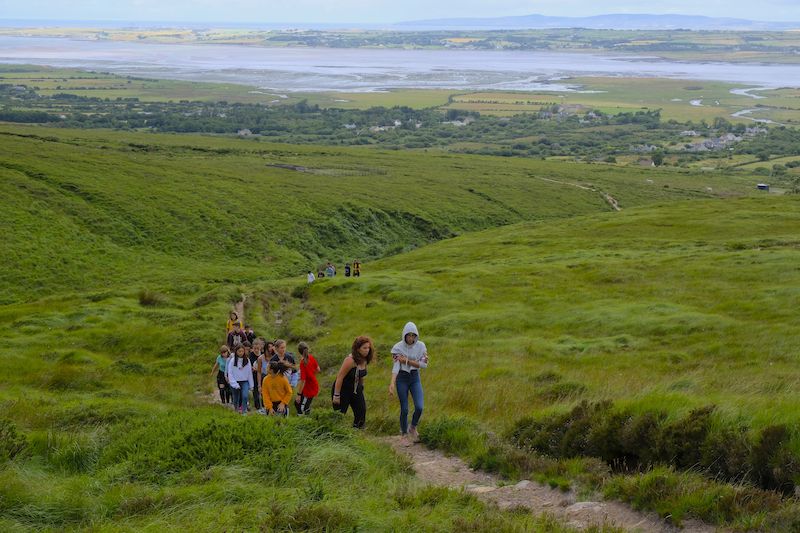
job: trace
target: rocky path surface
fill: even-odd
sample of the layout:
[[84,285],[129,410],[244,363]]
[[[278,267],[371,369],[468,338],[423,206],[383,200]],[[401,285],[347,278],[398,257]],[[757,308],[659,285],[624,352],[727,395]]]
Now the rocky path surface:
[[495,503],[501,508],[514,508],[525,507],[538,514],[548,513],[557,517],[573,528],[586,529],[594,525],[610,525],[630,531],[675,533],[681,531],[689,533],[711,533],[720,530],[698,522],[686,521],[682,530],[666,523],[655,514],[636,511],[623,503],[610,501],[578,501],[574,492],[563,492],[538,483],[524,480],[516,484],[505,484],[498,476],[470,469],[460,458],[449,456],[418,443],[407,447],[398,436],[384,439],[396,452],[409,458],[418,478],[427,483],[468,491],[483,501]]

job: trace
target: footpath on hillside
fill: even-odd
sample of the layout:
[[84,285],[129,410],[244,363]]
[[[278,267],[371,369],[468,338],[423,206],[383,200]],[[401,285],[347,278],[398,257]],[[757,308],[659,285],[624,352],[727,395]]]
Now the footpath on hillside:
[[[668,524],[655,513],[638,512],[622,502],[606,501],[578,501],[577,495],[572,491],[565,492],[533,481],[525,480],[510,485],[497,475],[472,469],[458,457],[446,455],[440,451],[429,449],[420,442],[407,447],[399,436],[381,438],[397,453],[409,459],[418,479],[426,483],[458,490],[464,490],[482,501],[495,504],[501,509],[526,508],[535,514],[549,514],[563,521],[569,526],[582,530],[595,526],[607,525],[630,531],[662,533],[711,533],[725,531],[692,519],[684,521],[681,528]],[[233,307],[240,319],[244,322],[244,307],[246,298],[245,294]],[[209,396],[209,402],[217,403],[216,392]]]
[[429,449],[420,443],[405,447],[402,438],[397,436],[381,439],[392,447],[396,453],[408,457],[418,478],[426,483],[465,491],[474,495],[482,501],[496,504],[502,509],[526,507],[536,514],[547,513],[564,521],[567,525],[580,529],[606,525],[621,528],[630,531],[674,533],[680,531],[688,533],[711,533],[722,530],[696,521],[686,520],[681,529],[666,523],[655,514],[636,511],[624,503],[609,501],[578,501],[574,491],[564,492],[536,482],[524,480],[516,484],[507,484],[499,476],[471,469],[458,457],[448,456],[439,451]]

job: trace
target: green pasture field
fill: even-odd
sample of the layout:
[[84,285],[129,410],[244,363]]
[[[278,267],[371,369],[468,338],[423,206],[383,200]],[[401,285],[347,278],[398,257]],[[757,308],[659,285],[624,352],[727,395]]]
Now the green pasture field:
[[[769,161],[757,161],[738,166],[740,168],[744,170],[751,171],[759,167],[771,168],[773,164],[784,165],[791,162],[800,161],[800,157],[792,156],[787,157],[783,157],[770,159]],[[786,169],[790,173],[798,173],[798,167]]]
[[106,73],[73,69],[63,69],[33,66],[0,65],[0,83],[18,84],[37,89],[42,95],[49,96],[60,93],[89,97],[116,99],[136,98],[144,102],[178,101],[186,100],[212,102],[223,101],[243,103],[269,103],[282,100],[278,95],[258,88],[244,85],[227,83],[206,83],[175,80],[161,80],[127,77]]
[[[729,90],[745,86],[724,83],[656,78],[576,78],[565,81],[579,87],[579,92],[507,92],[503,91],[469,92],[446,90],[402,89],[380,92],[334,92],[277,94],[257,87],[228,83],[211,83],[133,78],[100,72],[21,65],[0,65],[0,83],[18,84],[36,88],[42,95],[49,96],[60,93],[107,99],[137,98],[143,102],[160,102],[185,100],[211,102],[221,101],[275,105],[295,104],[302,101],[325,108],[362,109],[378,106],[389,107],[400,105],[417,109],[428,108],[459,109],[500,116],[509,116],[521,113],[538,112],[543,106],[556,104],[576,107],[574,111],[581,114],[593,109],[609,114],[629,113],[647,109],[661,109],[664,120],[712,122],[717,117],[747,124],[755,124],[751,119],[731,117],[733,113],[746,109],[758,109],[749,117],[769,119],[789,124],[800,121],[800,107],[795,90],[785,89],[756,92],[766,98],[754,99],[746,96],[731,94]],[[691,100],[702,100],[702,106],[691,106]]]
[[300,93],[291,95],[294,100],[303,99],[307,100],[309,104],[316,104],[323,108],[362,109],[379,106],[383,107],[404,106],[416,109],[439,107],[447,104],[449,98],[458,92],[451,90],[427,89],[397,89],[383,92],[344,92]]
[[[447,108],[461,109],[490,114],[509,115],[526,112],[538,112],[543,104],[582,106],[577,113],[582,114],[593,109],[609,114],[628,113],[646,109],[662,109],[662,119],[668,120],[673,119],[683,122],[704,120],[711,122],[719,116],[733,122],[753,123],[749,120],[729,116],[737,111],[764,106],[763,116],[756,114],[758,118],[770,118],[779,111],[771,108],[778,106],[799,105],[787,95],[770,91],[760,91],[756,93],[767,98],[757,100],[749,97],[730,93],[730,89],[745,88],[744,86],[717,82],[666,79],[662,78],[614,78],[589,77],[568,79],[563,82],[578,86],[580,90],[572,92],[482,92],[455,95]],[[694,100],[701,100],[702,106],[690,105]]]
[[[0,125],[0,201],[3,231],[0,316],[4,363],[0,391],[0,530],[53,529],[138,530],[187,529],[501,531],[568,531],[552,519],[485,506],[461,492],[419,487],[405,463],[371,437],[396,432],[396,404],[388,397],[389,351],[406,320],[417,321],[432,358],[423,374],[427,409],[421,428],[425,442],[446,444],[489,470],[514,458],[504,433],[526,417],[561,414],[583,400],[609,399],[637,414],[657,409],[675,421],[695,407],[716,404],[714,424],[742,423],[749,435],[779,423],[797,424],[797,407],[793,392],[796,348],[798,199],[754,194],[753,176],[447,154],[283,145],[241,139]],[[215,406],[211,368],[228,310],[245,293],[245,316],[263,336],[309,341],[323,368],[322,393],[313,419],[240,418]],[[597,460],[545,457],[526,451],[524,464],[553,485],[582,487],[584,497],[640,498],[639,506],[681,518],[696,516],[716,524],[790,530],[796,507],[792,498],[768,497],[779,518],[735,499],[698,497],[740,490],[690,473],[613,471]],[[367,381],[368,433],[360,435],[329,413],[326,391],[354,335],[372,334],[378,354]],[[361,279],[325,279],[307,288],[304,272],[330,259],[339,265],[357,256],[364,262]],[[652,501],[647,475],[695,495],[678,498],[664,485]],[[469,432],[461,450],[445,428]],[[613,213],[601,194],[615,197],[624,211]],[[787,449],[796,455],[799,441],[793,434]],[[521,470],[498,470],[514,479]]]

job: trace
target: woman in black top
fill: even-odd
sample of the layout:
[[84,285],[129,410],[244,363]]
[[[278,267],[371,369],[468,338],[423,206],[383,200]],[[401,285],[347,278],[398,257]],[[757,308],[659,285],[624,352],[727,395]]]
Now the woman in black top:
[[355,339],[350,352],[344,359],[332,388],[332,402],[334,409],[343,413],[347,412],[348,407],[352,408],[354,416],[353,427],[361,429],[365,426],[366,412],[366,404],[364,394],[364,380],[367,374],[367,365],[372,361],[374,354],[373,342],[369,337],[360,336]]

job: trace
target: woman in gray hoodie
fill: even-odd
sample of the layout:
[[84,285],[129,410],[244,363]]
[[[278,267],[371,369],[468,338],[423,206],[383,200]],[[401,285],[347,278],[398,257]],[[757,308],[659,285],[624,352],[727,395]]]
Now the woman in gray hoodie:
[[[419,338],[418,330],[414,322],[408,322],[403,329],[402,340],[396,344],[391,350],[394,362],[389,390],[390,395],[397,395],[400,403],[400,429],[403,437],[411,437],[405,442],[408,444],[419,441],[417,429],[424,405],[423,389],[419,375],[419,369],[428,367],[428,356],[426,346]],[[410,428],[408,424],[408,398],[410,392],[414,406],[414,410]]]

